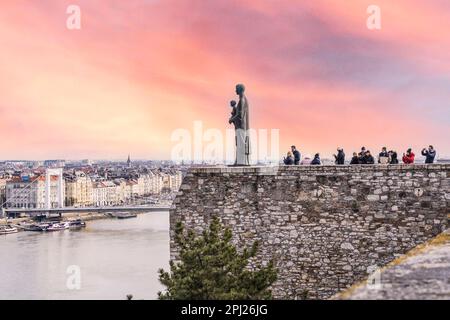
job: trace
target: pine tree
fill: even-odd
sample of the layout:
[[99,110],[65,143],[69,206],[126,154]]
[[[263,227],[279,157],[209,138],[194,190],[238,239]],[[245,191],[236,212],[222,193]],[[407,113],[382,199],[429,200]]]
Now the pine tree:
[[272,295],[269,286],[275,282],[277,273],[272,260],[265,267],[257,266],[257,269],[249,270],[249,259],[255,257],[258,249],[258,242],[254,242],[250,249],[244,248],[241,254],[231,242],[233,234],[229,228],[224,229],[216,217],[211,223],[208,229],[198,236],[191,230],[185,232],[183,225],[178,222],[175,232],[175,242],[179,249],[179,262],[170,261],[170,274],[162,269],[159,270],[159,280],[166,288],[165,292],[158,292],[159,299],[177,300],[181,299],[204,300],[261,299],[271,299]]

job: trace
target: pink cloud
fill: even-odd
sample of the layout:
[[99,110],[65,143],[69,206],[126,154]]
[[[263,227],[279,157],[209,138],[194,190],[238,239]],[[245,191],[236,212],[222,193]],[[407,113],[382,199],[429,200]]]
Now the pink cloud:
[[[6,50],[0,51],[0,67],[4,76],[0,80],[2,126],[0,135],[10,137],[5,142],[8,152],[3,151],[0,158],[101,157],[118,157],[129,152],[139,157],[167,158],[170,154],[170,133],[178,127],[191,128],[193,120],[203,120],[206,127],[227,128],[228,102],[233,96],[234,86],[238,81],[246,84],[251,105],[252,126],[259,128],[280,128],[283,149],[294,143],[308,150],[332,154],[336,146],[343,146],[350,151],[363,145],[372,145],[375,150],[383,144],[389,144],[399,149],[433,143],[440,148],[441,154],[450,154],[450,147],[447,142],[450,117],[446,93],[435,89],[448,84],[450,37],[446,31],[450,13],[435,4],[413,1],[378,1],[382,11],[382,30],[374,32],[365,29],[366,9],[370,1],[347,1],[343,2],[317,1],[308,3],[292,1],[137,1],[78,2],[82,9],[82,31],[70,31],[65,28],[65,8],[69,2],[53,1],[42,4],[31,1],[18,1],[2,4],[0,8],[0,40]],[[433,113],[410,104],[419,102],[433,104]]]

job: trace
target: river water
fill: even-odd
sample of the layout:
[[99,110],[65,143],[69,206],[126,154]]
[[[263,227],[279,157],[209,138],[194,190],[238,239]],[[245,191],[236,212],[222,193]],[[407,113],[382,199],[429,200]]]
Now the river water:
[[88,221],[85,229],[77,231],[62,231],[42,233],[36,232],[23,232],[0,236],[0,299],[126,299],[126,294],[133,294],[133,299],[156,299],[158,291],[163,289],[158,280],[157,270],[161,268],[168,269],[169,253],[169,212],[151,212],[139,215],[135,218],[119,220],[111,219]]

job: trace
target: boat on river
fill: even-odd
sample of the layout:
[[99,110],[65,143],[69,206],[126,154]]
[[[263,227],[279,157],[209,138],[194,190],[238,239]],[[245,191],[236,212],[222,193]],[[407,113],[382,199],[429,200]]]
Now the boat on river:
[[77,220],[73,220],[69,221],[69,229],[79,229],[84,228],[86,227],[86,223],[81,219],[75,219]]
[[137,214],[133,213],[125,212],[119,212],[114,215],[117,219],[126,219],[133,218],[137,217]]
[[24,230],[27,231],[32,231],[41,232],[46,230],[46,228],[50,225],[46,224],[30,224],[26,226],[24,226]]
[[63,222],[65,223],[54,223],[49,225],[45,230],[46,231],[61,231],[69,228],[69,223],[67,222]]
[[20,226],[24,231],[33,231],[37,232],[52,231],[59,231],[63,230],[70,229],[74,230],[79,229],[86,227],[86,223],[80,219],[65,221],[57,222],[52,222],[30,223],[21,223]]
[[0,235],[7,234],[17,233],[18,231],[18,229],[17,228],[13,226],[8,224],[9,225],[0,226]]

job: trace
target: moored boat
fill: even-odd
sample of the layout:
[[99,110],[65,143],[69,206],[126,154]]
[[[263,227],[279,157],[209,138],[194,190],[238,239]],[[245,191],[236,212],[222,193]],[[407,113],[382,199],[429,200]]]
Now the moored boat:
[[15,227],[10,225],[3,225],[5,226],[0,226],[0,234],[6,234],[17,233],[18,231],[19,230]]
[[137,217],[137,214],[133,213],[117,213],[116,216],[116,218],[120,219],[124,219],[133,218]]
[[69,221],[69,228],[72,229],[80,229],[86,227],[86,223],[81,219],[77,219],[75,220]]
[[43,222],[45,223],[40,223],[38,226],[42,228],[42,231],[47,231],[47,229],[53,224],[49,223]]
[[61,231],[69,228],[69,227],[68,223],[52,223],[54,224],[50,224],[45,230],[46,231]]
[[35,224],[31,224],[25,227],[24,228],[25,231],[36,231],[38,232],[45,231],[48,226],[49,225]]

